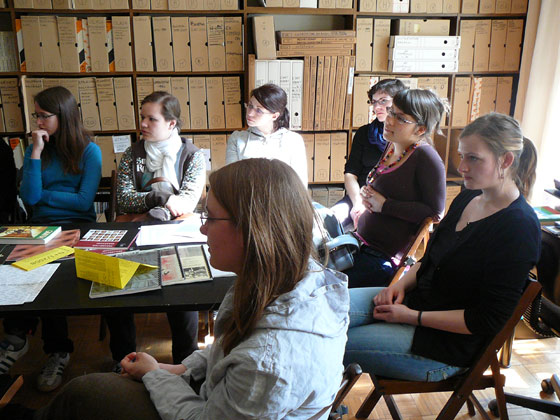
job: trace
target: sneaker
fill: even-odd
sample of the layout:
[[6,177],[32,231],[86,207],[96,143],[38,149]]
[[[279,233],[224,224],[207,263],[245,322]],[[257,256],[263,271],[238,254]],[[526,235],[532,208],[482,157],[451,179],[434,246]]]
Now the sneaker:
[[0,374],[7,373],[15,362],[24,355],[28,351],[29,345],[27,338],[26,337],[24,345],[21,348],[16,350],[11,342],[7,340],[3,340],[0,344]]
[[65,368],[69,361],[70,357],[69,353],[64,353],[61,352],[57,353],[52,353],[43,368],[37,379],[37,387],[39,391],[45,392],[49,392],[59,387],[62,382],[62,377]]

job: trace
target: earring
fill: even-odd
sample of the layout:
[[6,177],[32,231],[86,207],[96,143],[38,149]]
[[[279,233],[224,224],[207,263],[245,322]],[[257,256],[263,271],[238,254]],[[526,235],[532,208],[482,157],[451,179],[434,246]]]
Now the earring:
[[505,177],[504,173],[504,169],[503,168],[499,168],[499,178],[503,180]]

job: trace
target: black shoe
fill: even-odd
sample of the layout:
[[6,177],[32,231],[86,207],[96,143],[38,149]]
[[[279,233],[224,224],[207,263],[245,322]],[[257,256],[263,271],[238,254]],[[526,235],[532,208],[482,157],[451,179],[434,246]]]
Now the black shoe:
[[148,216],[153,219],[155,220],[164,221],[168,221],[172,219],[171,213],[170,212],[167,208],[163,207],[154,207],[148,211]]
[[33,420],[35,410],[30,409],[22,405],[18,404],[12,404],[10,403],[0,410],[0,420]]

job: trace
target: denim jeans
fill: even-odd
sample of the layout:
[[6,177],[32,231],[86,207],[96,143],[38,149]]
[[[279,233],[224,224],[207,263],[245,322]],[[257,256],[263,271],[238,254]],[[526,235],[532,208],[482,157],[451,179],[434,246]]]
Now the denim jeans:
[[359,363],[364,372],[371,373],[380,376],[397,379],[434,382],[442,380],[462,372],[466,369],[464,368],[452,366],[413,354],[411,350],[414,333],[416,327],[408,324],[395,324],[374,320],[372,314],[374,306],[372,299],[384,288],[373,288],[350,289],[350,323],[344,359],[344,366],[354,362]]

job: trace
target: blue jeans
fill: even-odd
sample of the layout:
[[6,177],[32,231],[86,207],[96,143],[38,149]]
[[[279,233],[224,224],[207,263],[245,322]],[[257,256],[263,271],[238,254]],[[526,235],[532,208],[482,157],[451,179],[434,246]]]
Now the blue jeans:
[[408,324],[394,324],[375,320],[372,315],[374,305],[372,300],[383,288],[376,287],[372,288],[350,289],[350,323],[344,359],[344,366],[355,362],[361,365],[364,372],[371,373],[380,376],[397,379],[434,382],[442,380],[462,372],[466,369],[464,368],[452,366],[413,354],[411,350],[414,333],[416,327]]

